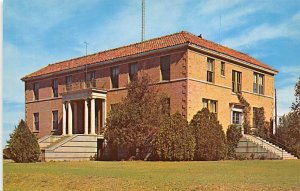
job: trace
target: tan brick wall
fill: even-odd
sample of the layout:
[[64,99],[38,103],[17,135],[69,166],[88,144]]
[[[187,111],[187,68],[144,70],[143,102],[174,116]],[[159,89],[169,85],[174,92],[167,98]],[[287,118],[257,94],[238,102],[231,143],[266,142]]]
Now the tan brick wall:
[[[264,95],[253,94],[253,72],[261,72],[232,63],[225,60],[225,72],[225,76],[221,76],[221,61],[224,61],[218,58],[211,56],[208,57],[215,59],[214,68],[214,83],[206,82],[207,62],[207,58],[208,56],[201,53],[190,50],[188,50],[188,76],[190,79],[188,82],[188,115],[187,119],[190,121],[195,113],[203,108],[202,99],[204,98],[218,101],[218,118],[224,129],[226,129],[230,123],[230,116],[231,112],[229,103],[239,103],[236,94],[232,92],[232,70],[242,72],[242,94],[252,107],[264,107],[265,111],[266,119],[272,118],[273,114],[274,102],[273,98],[274,90],[274,76],[264,73],[265,85],[264,83],[265,91]],[[252,124],[252,109],[251,111],[250,120]]]

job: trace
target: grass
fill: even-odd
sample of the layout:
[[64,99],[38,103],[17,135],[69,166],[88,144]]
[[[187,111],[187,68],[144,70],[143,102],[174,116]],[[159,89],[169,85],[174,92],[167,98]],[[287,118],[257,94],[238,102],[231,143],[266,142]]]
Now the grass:
[[264,161],[255,160],[253,161],[229,161],[207,162],[145,162],[141,161],[129,162],[98,162],[94,161],[80,162],[53,162],[29,164],[20,164],[4,161],[4,190],[238,190],[242,189],[249,190],[300,190],[300,160],[282,160]]

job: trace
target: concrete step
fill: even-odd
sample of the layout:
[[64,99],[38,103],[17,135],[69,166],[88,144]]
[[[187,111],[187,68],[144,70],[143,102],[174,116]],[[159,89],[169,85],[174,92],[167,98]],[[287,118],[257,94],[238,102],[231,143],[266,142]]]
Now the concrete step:
[[54,161],[75,160],[90,160],[90,158],[95,156],[97,153],[97,135],[88,135],[76,134],[76,135],[60,137],[61,138],[57,140],[46,147],[42,153],[42,154],[41,158],[45,161]]
[[244,135],[245,138],[250,141],[266,149],[270,152],[274,153],[275,154],[279,157],[283,159],[296,159],[298,158],[291,154],[274,144],[259,137],[254,136],[250,135]]

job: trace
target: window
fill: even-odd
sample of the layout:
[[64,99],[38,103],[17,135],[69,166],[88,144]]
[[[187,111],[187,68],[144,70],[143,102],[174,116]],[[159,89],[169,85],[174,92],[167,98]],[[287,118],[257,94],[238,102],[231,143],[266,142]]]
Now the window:
[[134,80],[137,76],[138,68],[138,63],[133,63],[129,65],[129,77],[130,81]]
[[166,98],[165,98],[161,100],[162,104],[162,110],[163,114],[171,115],[170,114],[170,98],[168,97]]
[[241,91],[241,72],[235,71],[233,69],[232,74],[232,92],[240,93]]
[[217,114],[217,101],[208,99],[204,99],[202,100],[203,104],[203,108],[208,108],[209,111],[213,113]]
[[207,81],[209,82],[213,82],[213,78],[214,64],[214,59],[208,58],[207,59]]
[[169,81],[170,79],[170,56],[164,56],[160,58],[160,62],[161,74],[162,80],[164,80]]
[[58,97],[58,79],[55,79],[52,81],[52,85],[53,97]]
[[264,94],[264,75],[256,73],[254,73],[253,76],[253,92],[256,93],[260,94]]
[[91,81],[95,79],[96,77],[96,72],[94,71],[90,71],[92,72],[88,72],[87,75],[87,81]]
[[257,119],[259,112],[259,108],[253,107],[253,126],[254,128],[258,127],[258,123]]
[[34,113],[34,131],[39,131],[39,113]]
[[111,68],[111,87],[114,88],[118,88],[119,86],[119,69],[118,67],[115,67]]
[[52,121],[53,119],[52,126],[53,131],[54,130],[58,130],[58,111],[56,110],[57,111],[52,111]]
[[225,76],[225,62],[221,62],[221,75],[224,76]]
[[68,86],[72,84],[72,76],[66,76],[66,85]]
[[39,83],[37,82],[35,83],[34,84],[34,100],[39,100]]
[[119,103],[114,103],[116,104],[111,104],[110,106],[110,110],[113,111],[115,111],[119,105]]
[[232,124],[241,125],[242,123],[242,112],[234,111],[232,111]]

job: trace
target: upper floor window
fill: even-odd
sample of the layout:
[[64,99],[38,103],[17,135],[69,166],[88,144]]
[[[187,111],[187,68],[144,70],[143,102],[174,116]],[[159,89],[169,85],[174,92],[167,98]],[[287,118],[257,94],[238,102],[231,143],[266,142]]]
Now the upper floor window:
[[39,113],[34,113],[34,131],[39,131]]
[[112,67],[111,70],[111,87],[114,88],[118,88],[119,86],[119,68],[117,67]]
[[254,73],[253,76],[254,77],[253,80],[253,92],[255,93],[264,94],[264,75],[256,73]]
[[170,56],[168,55],[169,56],[164,56],[160,58],[160,62],[161,74],[161,78],[162,80],[166,80],[169,81],[170,79]]
[[66,76],[66,84],[67,86],[72,84],[72,76]]
[[91,81],[95,79],[96,77],[96,72],[94,71],[90,71],[92,72],[88,72],[87,75],[87,81]]
[[58,79],[53,79],[52,84],[53,97],[58,97]]
[[34,91],[33,89],[34,93],[34,100],[39,100],[39,84],[40,83],[36,82],[34,84]]
[[130,81],[135,80],[133,79],[137,78],[138,67],[138,63],[131,63],[133,64],[129,64],[129,75]]
[[213,82],[214,67],[214,60],[215,59],[207,58],[207,81],[209,82]]
[[241,72],[235,71],[233,69],[232,74],[232,92],[240,93],[241,91],[241,79],[242,75],[241,77],[242,73]]
[[58,111],[56,110],[57,111],[52,111],[52,129],[54,130],[58,130]]
[[209,111],[213,113],[217,114],[217,101],[208,99],[204,99],[202,100],[203,104],[203,108],[208,108]]
[[224,76],[225,76],[225,62],[221,62],[221,75]]

